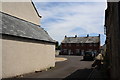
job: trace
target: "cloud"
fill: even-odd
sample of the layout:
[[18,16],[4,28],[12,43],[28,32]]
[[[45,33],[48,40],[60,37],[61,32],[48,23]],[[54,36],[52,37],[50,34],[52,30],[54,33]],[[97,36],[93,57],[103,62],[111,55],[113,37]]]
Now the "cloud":
[[[106,2],[106,0],[75,0],[77,1],[73,0],[33,0],[36,2]],[[109,0],[107,1],[114,2],[118,2],[118,0]]]
[[[104,20],[105,14],[104,16],[104,11],[106,8],[106,3],[104,2],[72,2],[35,2],[36,8],[37,6],[38,11],[43,17],[41,21],[42,25],[42,27],[46,29],[52,38],[61,42],[66,34],[68,36],[80,35],[96,33],[96,34],[100,34],[104,35]],[[102,41],[102,45],[103,43],[105,41]],[[102,38],[105,38],[103,35]]]

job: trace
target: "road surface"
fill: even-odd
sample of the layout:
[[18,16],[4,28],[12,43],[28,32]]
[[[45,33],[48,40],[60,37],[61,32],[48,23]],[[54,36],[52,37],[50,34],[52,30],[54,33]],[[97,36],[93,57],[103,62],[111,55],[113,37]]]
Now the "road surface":
[[90,73],[91,73],[92,69],[91,68],[91,63],[92,65],[93,61],[84,61],[82,60],[82,56],[57,56],[60,57],[67,58],[67,60],[65,61],[60,62],[56,62],[56,64],[55,68],[49,69],[48,71],[44,71],[36,73],[32,73],[24,75],[23,78],[42,78],[40,79],[45,78],[54,78],[63,79],[65,80],[69,78],[76,78],[82,80],[86,80]]

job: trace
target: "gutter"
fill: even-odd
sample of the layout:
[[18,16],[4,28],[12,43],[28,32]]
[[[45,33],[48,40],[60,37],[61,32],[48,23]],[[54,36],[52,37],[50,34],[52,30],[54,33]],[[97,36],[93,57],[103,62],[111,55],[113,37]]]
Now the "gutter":
[[[36,39],[25,37],[21,36],[23,37],[19,36],[17,36],[13,35],[0,33],[0,35],[3,37],[0,37],[0,38],[5,39],[9,39],[8,38],[8,37],[12,37],[11,40],[18,40],[15,38],[24,39],[25,39],[25,42],[29,42],[27,41],[28,39],[30,43],[31,42],[41,43],[40,42],[53,44],[54,44],[55,46],[56,42],[49,41]],[[21,40],[20,39],[20,41],[21,41]],[[7,38],[6,38],[6,37],[7,37]]]

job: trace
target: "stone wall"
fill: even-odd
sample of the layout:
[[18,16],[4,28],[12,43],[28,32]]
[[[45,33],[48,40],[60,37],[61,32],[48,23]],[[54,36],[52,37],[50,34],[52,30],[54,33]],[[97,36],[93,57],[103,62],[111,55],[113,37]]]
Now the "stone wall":
[[108,65],[109,68],[110,66],[110,75],[112,79],[113,80],[120,80],[120,67],[119,69],[120,65],[120,42],[119,44],[120,40],[120,36],[119,38],[120,34],[120,22],[119,24],[120,20],[120,2],[108,2],[108,7],[106,11],[106,16],[105,20],[106,32],[107,30],[106,34],[107,38],[106,44],[107,42],[107,52],[108,62],[109,60]]

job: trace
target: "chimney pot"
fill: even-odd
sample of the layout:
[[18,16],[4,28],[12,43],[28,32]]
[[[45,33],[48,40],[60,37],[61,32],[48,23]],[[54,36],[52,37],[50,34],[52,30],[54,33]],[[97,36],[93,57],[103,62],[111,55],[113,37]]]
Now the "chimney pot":
[[99,36],[100,38],[100,33]]
[[65,34],[65,39],[67,37]]
[[87,34],[87,37],[89,37],[89,34]]
[[75,35],[75,39],[77,36],[78,35]]

